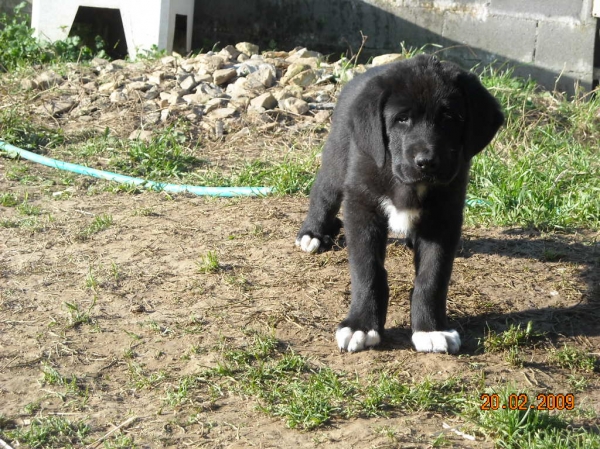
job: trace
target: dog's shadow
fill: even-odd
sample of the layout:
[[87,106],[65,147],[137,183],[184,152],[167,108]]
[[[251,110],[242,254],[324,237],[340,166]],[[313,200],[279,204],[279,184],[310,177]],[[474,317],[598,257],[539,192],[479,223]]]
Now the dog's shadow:
[[[554,234],[543,238],[531,238],[532,231],[512,229],[503,232],[502,238],[486,238],[464,239],[457,257],[467,259],[476,254],[498,255],[510,258],[531,259],[543,262],[561,262],[582,267],[577,276],[586,284],[579,303],[571,306],[532,308],[515,312],[505,313],[490,312],[450,319],[450,325],[459,331],[462,340],[461,353],[472,354],[480,351],[480,341],[490,329],[499,332],[506,329],[510,324],[526,327],[528,322],[532,322],[534,330],[544,332],[547,338],[554,341],[559,337],[573,337],[578,336],[593,337],[600,336],[600,244],[593,242],[580,243],[567,236]],[[386,329],[384,341],[381,346],[381,350],[410,349],[411,329],[405,326]],[[405,243],[403,239],[390,239],[397,244]]]

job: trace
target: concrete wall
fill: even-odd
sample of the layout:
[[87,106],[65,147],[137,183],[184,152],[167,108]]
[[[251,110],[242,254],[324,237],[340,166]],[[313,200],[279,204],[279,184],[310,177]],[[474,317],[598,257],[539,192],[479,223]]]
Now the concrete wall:
[[512,65],[518,75],[532,77],[550,89],[556,88],[572,93],[576,83],[588,91],[596,83],[594,73],[598,35],[596,19],[592,17],[592,0],[196,0],[193,47],[208,49],[217,41],[226,44],[246,40],[258,43],[263,50],[271,46],[280,49],[289,49],[299,45],[335,54],[357,52],[361,43],[361,32],[368,37],[364,51],[367,56],[400,50],[400,42],[413,47],[421,47],[427,44],[438,44],[445,48],[439,53],[442,58],[456,60],[466,66],[472,66],[479,63],[488,64],[495,61]]

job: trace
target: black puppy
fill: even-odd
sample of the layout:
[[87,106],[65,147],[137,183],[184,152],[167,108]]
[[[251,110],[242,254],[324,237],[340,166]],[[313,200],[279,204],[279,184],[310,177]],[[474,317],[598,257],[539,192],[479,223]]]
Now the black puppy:
[[339,349],[355,352],[380,343],[386,320],[389,292],[384,264],[388,230],[406,235],[408,247],[413,248],[416,275],[411,296],[411,313],[412,341],[417,351],[456,353],[460,347],[460,337],[456,330],[447,329],[446,298],[456,250],[459,242],[471,158],[490,142],[505,119],[497,102],[474,75],[451,63],[438,61],[435,57],[421,56],[371,69],[348,83],[341,92],[333,117],[332,128],[322,155],[322,165],[311,192],[309,212],[297,236],[296,245],[306,252],[315,252],[328,243],[340,231],[341,221],[336,217],[343,200],[345,233],[349,255],[351,278],[351,304],[348,316],[338,327],[336,337]]

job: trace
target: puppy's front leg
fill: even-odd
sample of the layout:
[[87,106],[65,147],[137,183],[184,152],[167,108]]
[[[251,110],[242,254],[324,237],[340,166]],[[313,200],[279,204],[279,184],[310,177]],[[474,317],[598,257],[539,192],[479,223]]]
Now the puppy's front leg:
[[336,339],[340,350],[354,352],[362,350],[380,343],[386,319],[389,295],[389,290],[387,280],[387,273],[384,266],[387,238],[387,223],[384,217],[379,213],[375,204],[369,204],[363,197],[359,200],[352,193],[348,193],[344,201],[344,220],[351,275],[351,304],[349,313],[346,319],[341,322],[336,333]]
[[444,239],[428,239],[417,235],[414,242],[416,278],[411,297],[411,325],[413,332],[412,340],[416,350],[420,352],[443,352],[454,353],[458,352],[461,343],[459,334],[456,330],[448,329],[446,310],[446,299],[458,238],[449,239],[447,234]]

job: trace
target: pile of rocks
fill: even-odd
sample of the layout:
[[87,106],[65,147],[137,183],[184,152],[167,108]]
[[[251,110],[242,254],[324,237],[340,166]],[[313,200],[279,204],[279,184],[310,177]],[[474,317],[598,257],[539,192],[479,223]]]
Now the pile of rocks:
[[[95,58],[88,69],[79,65],[72,66],[73,72],[63,76],[53,71],[46,71],[32,79],[26,79],[21,82],[23,89],[43,91],[36,113],[51,116],[57,120],[67,119],[92,126],[109,126],[115,123],[129,123],[130,138],[147,138],[153,126],[169,123],[180,116],[216,134],[226,132],[242,114],[268,115],[273,111],[324,123],[331,115],[339,85],[368,68],[363,65],[356,65],[345,59],[329,64],[320,53],[301,48],[290,51],[268,51],[260,54],[258,46],[246,42],[228,46],[217,52],[209,52],[186,58],[176,54],[159,59],[135,62],[113,61]],[[375,58],[373,66],[403,58],[399,53]]]

